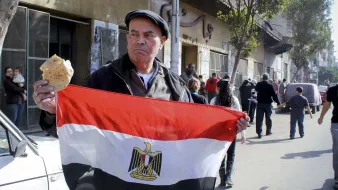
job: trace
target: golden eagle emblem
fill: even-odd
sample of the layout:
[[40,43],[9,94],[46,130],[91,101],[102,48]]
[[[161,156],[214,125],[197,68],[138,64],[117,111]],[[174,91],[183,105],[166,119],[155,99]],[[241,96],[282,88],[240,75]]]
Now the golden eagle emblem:
[[142,180],[150,181],[154,181],[159,175],[160,177],[162,162],[162,152],[156,151],[158,152],[151,152],[151,147],[150,143],[145,142],[146,147],[144,151],[136,147],[133,150],[132,156],[128,172],[132,171],[131,176],[131,177]]

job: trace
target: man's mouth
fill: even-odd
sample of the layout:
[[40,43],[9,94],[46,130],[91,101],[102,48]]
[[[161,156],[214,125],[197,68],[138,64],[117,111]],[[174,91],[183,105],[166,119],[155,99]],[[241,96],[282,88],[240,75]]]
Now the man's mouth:
[[147,51],[140,49],[135,49],[134,52],[141,52],[139,51],[147,53]]

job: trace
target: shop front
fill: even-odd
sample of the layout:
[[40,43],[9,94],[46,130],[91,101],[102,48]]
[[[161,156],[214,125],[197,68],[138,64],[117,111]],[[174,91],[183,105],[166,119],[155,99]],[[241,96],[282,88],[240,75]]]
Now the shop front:
[[[25,103],[25,110],[22,116],[21,121],[18,127],[22,129],[28,129],[37,128],[39,121],[40,111],[33,100],[32,95],[34,82],[41,79],[40,65],[51,56],[56,54],[67,60],[71,61],[74,68],[80,67],[79,62],[82,59],[79,59],[84,53],[79,52],[85,50],[85,54],[87,55],[90,48],[90,40],[86,41],[82,41],[81,46],[86,48],[80,48],[77,44],[75,35],[78,33],[86,33],[90,37],[90,24],[88,23],[77,22],[54,16],[49,13],[31,9],[26,7],[20,6],[17,11],[10,25],[6,36],[0,61],[2,71],[7,67],[16,68],[21,68],[25,81],[25,87],[27,91],[27,100]],[[8,98],[3,85],[2,81],[0,87],[0,109],[7,113],[8,109],[7,108],[6,99]],[[1,72],[0,76],[3,81],[4,78],[4,72]],[[86,25],[81,31],[79,25]],[[74,78],[71,83],[76,84],[76,79]]]

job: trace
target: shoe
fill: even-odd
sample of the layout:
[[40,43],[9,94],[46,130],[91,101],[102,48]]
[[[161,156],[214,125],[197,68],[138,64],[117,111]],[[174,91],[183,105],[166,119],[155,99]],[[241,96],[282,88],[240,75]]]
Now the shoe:
[[274,133],[270,132],[268,132],[267,131],[266,136],[272,135]]
[[258,135],[258,139],[261,139],[262,137],[262,135]]
[[291,140],[295,139],[295,137],[290,137]]
[[225,182],[227,186],[233,186],[234,184],[231,179],[232,178],[228,179],[225,181]]
[[300,138],[303,138],[304,136],[305,135],[300,135]]

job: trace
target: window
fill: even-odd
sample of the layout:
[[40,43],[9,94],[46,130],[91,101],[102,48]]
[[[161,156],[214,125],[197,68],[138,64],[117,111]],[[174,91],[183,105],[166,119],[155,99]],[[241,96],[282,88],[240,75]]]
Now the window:
[[10,154],[10,149],[8,137],[8,131],[1,126],[0,127],[0,156],[2,156]]
[[260,79],[263,73],[263,65],[264,64],[260,63],[255,62],[254,73],[253,79],[258,80],[256,81],[260,81]]
[[214,52],[210,52],[210,77],[212,73],[215,73],[218,74],[222,79],[228,71],[228,55],[218,53]]
[[119,58],[126,54],[128,50],[127,49],[127,39],[126,34],[127,36],[128,31],[124,30],[119,30],[119,35],[118,40],[119,40],[118,44],[119,48]]

